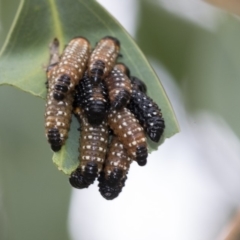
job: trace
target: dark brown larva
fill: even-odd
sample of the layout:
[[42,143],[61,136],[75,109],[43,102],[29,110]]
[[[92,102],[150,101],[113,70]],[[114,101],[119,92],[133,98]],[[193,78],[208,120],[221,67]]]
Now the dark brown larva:
[[151,140],[155,142],[158,142],[163,133],[165,126],[164,120],[162,117],[161,109],[158,106],[152,99],[145,94],[146,90],[146,86],[145,85],[142,81],[135,77],[133,77],[132,79],[131,77],[132,83],[132,94],[128,107],[130,110],[135,116],[139,121],[141,125],[144,129],[148,135]]
[[125,71],[123,72],[124,66],[126,70],[128,68],[123,65],[124,64],[116,64],[108,77],[105,78],[104,81],[108,90],[109,97],[112,109],[120,110],[123,107],[128,103],[131,95],[132,90],[131,89],[131,82],[130,80],[125,73]]
[[132,84],[132,88],[140,91],[146,94],[147,90],[147,87],[144,82],[137,78],[138,77],[131,76],[130,79]]
[[68,132],[70,127],[71,120],[72,110],[73,95],[69,95],[62,101],[58,101],[54,99],[53,94],[52,87],[54,78],[55,78],[58,65],[55,65],[50,67],[47,73],[48,79],[48,91],[46,104],[45,115],[45,133],[53,151],[58,151],[62,148],[61,147],[65,142],[68,136]]
[[108,136],[108,129],[106,121],[104,121],[98,126],[94,126],[89,124],[87,119],[80,108],[75,108],[74,113],[80,123],[81,134],[80,135],[79,158],[80,164],[78,168],[72,173],[69,179],[71,185],[74,187],[79,189],[88,187],[89,185],[93,183],[98,174],[102,169],[103,161],[104,163],[107,148]]
[[121,191],[125,181],[127,178],[126,174],[127,175],[130,165],[132,161],[130,157],[128,155],[126,150],[123,146],[123,145],[115,135],[112,138],[108,151],[106,159],[104,164],[104,168],[99,179],[99,190],[103,197],[107,199],[107,200],[111,200],[117,197]]
[[79,81],[82,77],[87,67],[87,63],[89,58],[90,52],[90,45],[87,39],[80,37],[72,39],[66,47],[61,57],[60,61],[58,65],[57,72],[52,89],[54,98],[59,101],[63,100],[69,92],[72,92]]
[[88,73],[90,77],[92,82],[96,85],[100,83],[110,72],[115,64],[117,58],[119,53],[120,47],[120,43],[117,39],[113,37],[107,36],[100,40],[97,44],[95,48],[90,57],[90,59],[88,65]]
[[108,110],[109,104],[107,90],[104,83],[100,81],[100,84],[95,86],[90,80],[87,74],[85,74],[83,78],[77,86],[76,89],[76,97],[75,104],[76,104],[82,107],[87,117],[90,124],[97,125],[101,124],[101,123],[106,117]]
[[123,108],[122,110],[118,111],[114,110],[110,111],[108,118],[108,123],[110,127],[126,149],[128,153],[131,158],[137,161],[140,166],[144,166],[146,164],[147,160],[147,154],[148,156],[146,138],[143,129],[138,122],[138,121],[134,116],[127,108]]

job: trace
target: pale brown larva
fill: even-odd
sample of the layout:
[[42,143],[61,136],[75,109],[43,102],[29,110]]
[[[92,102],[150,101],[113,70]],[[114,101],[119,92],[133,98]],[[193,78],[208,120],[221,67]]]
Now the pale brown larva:
[[138,121],[130,111],[124,107],[122,110],[118,111],[114,110],[110,111],[109,115],[108,116],[108,123],[110,127],[126,149],[128,153],[131,158],[137,161],[140,166],[144,166],[146,164],[147,160],[148,153],[147,150],[147,146],[145,134],[143,129],[140,125]]
[[48,81],[48,91],[46,103],[45,114],[45,133],[53,151],[59,151],[67,139],[71,121],[73,99],[74,99],[73,95],[67,95],[65,99],[61,101],[57,101],[53,96],[53,91],[51,91],[53,83],[53,81],[55,78],[58,66],[58,65],[50,67],[47,73]]
[[97,44],[90,57],[88,65],[88,73],[91,80],[93,84],[97,85],[98,84],[109,74],[113,67],[115,63],[119,53],[120,47],[120,43],[117,39],[113,37],[107,36],[100,40]]
[[98,180],[99,180],[99,190],[101,194],[105,199],[110,200],[111,200],[117,197],[120,193],[125,184],[126,178],[127,180],[127,175],[130,165],[132,161],[123,145],[115,135],[113,135],[108,151],[106,159],[104,164],[104,168]]
[[118,110],[124,107],[128,103],[131,96],[132,89],[131,88],[131,82],[127,75],[126,74],[127,70],[124,70],[128,68],[123,64],[117,63],[114,67],[112,71],[110,72],[109,76],[104,79],[104,81],[108,90],[109,97],[112,109],[114,109]]
[[80,127],[81,131],[79,142],[80,142],[79,151],[79,161],[80,163],[78,167],[71,175],[69,179],[71,185],[76,188],[85,188],[92,184],[100,171],[102,170],[103,163],[105,159],[107,149],[108,137],[108,129],[106,121],[103,121],[100,125],[96,126],[90,125],[86,117],[83,113],[81,109],[77,107],[74,109],[74,113],[80,123]]
[[53,91],[53,96],[57,101],[61,101],[66,97],[68,93],[73,91],[75,87],[79,82],[83,75],[87,67],[87,63],[89,58],[91,46],[87,39],[82,37],[78,37],[71,40],[64,50],[60,60],[58,66],[54,80],[51,90]]

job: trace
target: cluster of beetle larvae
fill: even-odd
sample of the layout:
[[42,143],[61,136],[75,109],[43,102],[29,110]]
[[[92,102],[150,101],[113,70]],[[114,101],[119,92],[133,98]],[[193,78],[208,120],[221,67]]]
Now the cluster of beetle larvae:
[[134,159],[141,167],[146,164],[148,155],[146,137],[146,133],[152,141],[158,142],[165,127],[160,108],[146,94],[146,85],[136,77],[130,76],[130,70],[122,63],[116,63],[120,49],[120,42],[114,37],[107,36],[101,39],[92,51],[89,41],[82,37],[77,37],[71,40],[59,58],[58,51],[59,40],[55,39],[50,49],[50,62],[47,72],[47,87],[48,91],[45,115],[45,133],[53,151],[59,151],[64,144],[68,136],[72,113],[75,115],[80,124],[79,166],[70,174],[69,181],[72,186],[79,189],[86,188],[98,178],[99,184],[99,191],[104,198],[109,200],[117,197],[125,184],[127,174],[131,163]]

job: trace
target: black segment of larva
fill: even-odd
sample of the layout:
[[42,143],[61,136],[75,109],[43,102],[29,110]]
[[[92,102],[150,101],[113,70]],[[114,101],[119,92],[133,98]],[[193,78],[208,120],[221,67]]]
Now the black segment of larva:
[[73,95],[69,95],[62,101],[58,101],[54,99],[53,94],[53,89],[52,87],[58,65],[53,66],[55,67],[50,68],[47,72],[48,88],[45,112],[45,134],[50,144],[53,151],[59,151],[67,139],[71,121],[72,109]]
[[56,73],[56,76],[54,80],[54,84],[52,86],[53,93],[53,97],[58,101],[60,101],[64,99],[68,93],[72,92],[79,81],[82,77],[87,67],[87,63],[89,58],[91,46],[87,39],[80,37],[79,38],[75,38],[71,40],[64,50],[60,60],[58,66]]
[[107,200],[112,200],[116,198],[121,193],[122,189],[125,185],[125,180],[126,182],[127,177],[121,179],[121,181],[114,185],[109,184],[109,182],[105,179],[104,174],[104,172],[101,172],[99,178],[98,177],[99,185],[98,183],[99,189],[99,190],[102,196]]
[[134,76],[131,76],[130,79],[132,84],[132,88],[136,89],[144,93],[148,92],[147,91],[147,87],[143,81],[142,81],[138,78]]
[[74,109],[74,113],[80,123],[81,127],[80,137],[79,142],[80,146],[79,147],[79,165],[77,169],[71,174],[69,180],[71,185],[76,188],[85,188],[92,184],[100,171],[102,170],[103,162],[104,162],[107,148],[108,138],[108,129],[106,121],[104,121],[98,126],[94,126],[89,123],[86,117],[82,111],[79,107]]
[[116,136],[113,136],[108,151],[103,170],[99,179],[99,190],[103,197],[107,199],[112,199],[116,197],[120,192],[121,191],[123,186],[125,186],[121,183],[125,182],[126,176],[128,172],[130,165],[132,161],[130,157],[128,155],[126,150],[123,146],[123,145]]
[[93,84],[96,85],[98,84],[109,74],[113,67],[116,61],[120,48],[120,43],[117,39],[113,37],[108,36],[103,38],[97,43],[97,44],[90,57],[88,65],[88,74]]
[[79,83],[79,84],[76,88],[75,104],[76,104],[82,108],[90,124],[97,125],[101,124],[102,122],[106,117],[108,112],[109,106],[108,95],[107,90],[104,83],[100,82],[98,85],[94,85],[90,80],[90,79],[86,73],[83,78]]
[[163,133],[165,126],[164,120],[162,116],[161,110],[155,102],[143,92],[139,90],[139,85],[140,87],[139,81],[141,80],[138,80],[137,85],[133,81],[132,93],[130,101],[127,107],[130,109],[130,110],[135,116],[139,121],[141,125],[144,129],[149,137],[152,141],[157,142],[159,141]]
[[132,90],[131,89],[131,82],[130,80],[124,72],[122,72],[122,64],[116,64],[115,66],[110,73],[109,76],[104,79],[104,81],[108,90],[109,97],[112,110],[113,109],[119,110],[122,108],[126,106],[130,99]]
[[134,116],[128,109],[124,107],[124,108],[119,111],[113,110],[109,112],[108,119],[108,123],[110,127],[113,131],[114,133],[119,139],[128,153],[129,157],[137,161],[140,166],[146,165],[148,153],[147,152],[147,146],[145,134],[143,129],[136,118]]

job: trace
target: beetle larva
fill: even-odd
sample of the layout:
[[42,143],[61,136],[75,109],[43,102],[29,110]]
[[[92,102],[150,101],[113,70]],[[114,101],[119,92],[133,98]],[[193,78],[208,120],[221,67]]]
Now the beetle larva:
[[136,89],[146,94],[147,91],[147,87],[144,82],[137,78],[138,77],[131,76],[130,79],[132,84],[132,88]]
[[98,183],[99,189],[99,190],[101,194],[105,199],[110,200],[114,199],[115,198],[121,193],[122,189],[125,185],[125,182],[127,178],[127,176],[123,177],[116,185],[112,185],[106,180],[104,176],[104,172],[101,172],[99,178],[98,177],[99,185]]
[[54,81],[54,85],[52,86],[54,98],[59,101],[63,100],[69,92],[72,92],[79,81],[82,77],[87,67],[87,64],[90,53],[90,44],[86,38],[80,37],[72,39],[66,47],[63,53],[59,62],[56,77]]
[[146,86],[145,85],[142,81],[137,78],[133,77],[132,79],[131,77],[132,83],[132,94],[128,107],[130,110],[135,116],[143,127],[150,139],[155,142],[158,142],[164,130],[165,126],[164,119],[162,118],[162,114],[160,109],[156,103],[149,97],[145,94],[146,90]]
[[120,48],[120,43],[116,38],[108,36],[106,36],[98,42],[90,57],[89,63],[88,66],[88,73],[90,77],[92,82],[96,85],[100,83],[102,79],[103,79],[109,74],[113,67],[117,59]]
[[70,127],[71,120],[72,110],[73,95],[67,95],[65,99],[63,101],[59,101],[55,100],[53,96],[53,92],[51,87],[53,84],[53,79],[55,78],[58,65],[56,65],[49,68],[48,75],[48,91],[46,104],[45,115],[45,131],[46,137],[47,137],[53,151],[58,151],[62,148],[61,147],[65,142],[68,136],[68,132]]
[[123,145],[115,135],[114,135],[110,144],[105,162],[104,164],[104,168],[101,175],[99,179],[99,190],[103,197],[109,200],[113,199],[118,196],[122,189],[123,185],[122,183],[125,182],[126,176],[128,172],[130,165],[132,161],[130,157],[128,155],[126,150],[123,146]]
[[80,82],[78,86],[76,88],[76,94],[78,103],[83,109],[85,114],[86,114],[89,123],[95,125],[99,125],[105,118],[107,114],[109,105],[108,100],[108,96],[106,88],[104,83],[100,81],[100,84],[95,86],[90,80],[90,79],[86,73],[83,78]]
[[148,155],[146,139],[143,129],[138,122],[138,121],[134,116],[127,108],[123,108],[122,110],[118,111],[114,110],[110,111],[108,118],[108,123],[110,127],[126,149],[128,153],[131,158],[137,161],[140,166],[144,166],[146,164],[147,160],[147,155]]
[[131,86],[131,82],[130,80],[125,73],[127,70],[124,70],[124,73],[123,71],[124,67],[127,69],[127,67],[122,64],[116,64],[113,69],[110,73],[109,76],[104,79],[104,81],[108,90],[109,97],[112,109],[120,110],[123,107],[128,103],[131,96],[131,91],[132,93]]
[[93,183],[98,174],[102,169],[103,161],[104,163],[107,148],[108,136],[108,129],[106,121],[104,121],[98,126],[94,126],[90,124],[80,108],[74,108],[74,113],[80,123],[81,134],[79,140],[80,144],[79,149],[79,159],[80,163],[78,167],[71,175],[69,179],[71,185],[74,187],[79,189],[88,187],[89,185]]

